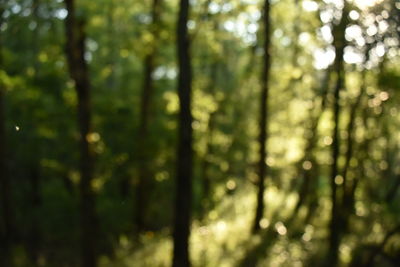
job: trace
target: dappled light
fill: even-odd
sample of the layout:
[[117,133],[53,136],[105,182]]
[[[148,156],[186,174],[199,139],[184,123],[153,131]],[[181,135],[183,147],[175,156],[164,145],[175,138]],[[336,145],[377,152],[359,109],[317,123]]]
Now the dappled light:
[[0,267],[165,267],[261,267],[266,266],[315,267],[398,267],[400,260],[400,8],[400,0],[152,0],[145,1],[9,0],[0,2]]

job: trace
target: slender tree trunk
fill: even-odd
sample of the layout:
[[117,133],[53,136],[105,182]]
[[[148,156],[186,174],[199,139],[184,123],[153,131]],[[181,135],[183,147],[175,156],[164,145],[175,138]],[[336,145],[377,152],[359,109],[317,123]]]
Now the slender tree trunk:
[[263,216],[264,210],[265,177],[267,174],[267,166],[265,162],[267,155],[266,146],[268,139],[268,107],[269,91],[270,57],[270,5],[269,0],[265,0],[263,13],[264,27],[264,54],[263,67],[261,77],[261,97],[260,108],[259,135],[258,139],[259,145],[258,179],[257,205],[253,227],[253,233],[260,231],[260,222]]
[[35,161],[31,166],[29,175],[30,181],[30,186],[31,190],[30,192],[31,216],[28,247],[30,259],[33,266],[38,266],[39,255],[40,251],[41,241],[40,243],[41,234],[39,229],[40,221],[39,213],[38,212],[41,205],[40,182],[40,178],[39,163]]
[[84,30],[84,23],[83,18],[78,18],[76,15],[74,0],[65,0],[66,6],[68,11],[68,15],[65,22],[67,46],[66,47],[68,63],[71,78],[74,80],[78,99],[78,123],[80,134],[80,206],[81,228],[81,264],[85,267],[93,267],[97,265],[96,260],[96,252],[97,222],[95,207],[95,197],[91,185],[93,174],[93,151],[89,142],[90,138],[91,111],[90,104],[90,83],[87,63],[84,58],[85,50],[85,42],[86,36]]
[[144,76],[141,100],[140,123],[139,127],[138,140],[140,140],[139,147],[139,172],[138,183],[136,189],[136,218],[135,220],[138,232],[139,232],[145,229],[145,212],[147,209],[147,205],[148,201],[146,197],[148,195],[150,178],[151,178],[151,174],[149,166],[149,162],[151,158],[149,154],[148,139],[148,127],[150,116],[150,109],[152,101],[154,86],[152,77],[155,67],[155,58],[157,51],[157,41],[159,38],[159,21],[161,5],[161,0],[153,0],[152,13],[151,12],[152,19],[151,28],[150,30],[153,36],[153,41],[149,50],[146,55],[144,61]]
[[333,102],[333,121],[334,126],[332,134],[331,156],[332,160],[330,179],[331,187],[331,201],[332,205],[331,212],[331,219],[329,227],[330,232],[329,241],[329,264],[332,266],[337,266],[338,262],[338,252],[341,236],[341,225],[340,202],[338,198],[338,180],[339,170],[338,161],[340,154],[339,124],[340,118],[340,92],[344,87],[344,63],[343,58],[345,43],[345,32],[347,17],[347,6],[346,2],[342,12],[342,16],[339,23],[333,27],[333,31],[335,52],[334,71],[336,74],[336,84],[334,89]]
[[191,85],[192,79],[190,55],[190,43],[187,26],[189,11],[189,0],[181,0],[177,25],[177,49],[179,74],[178,79],[178,92],[180,103],[178,139],[177,164],[176,192],[175,207],[175,217],[173,231],[173,242],[174,246],[173,253],[173,267],[183,267],[190,266],[189,251],[189,241],[190,231],[192,192],[192,159],[193,155],[192,142],[192,133],[191,94]]
[[12,238],[11,234],[13,233],[13,214],[11,202],[11,192],[10,179],[7,161],[6,144],[5,114],[4,113],[4,93],[5,89],[1,84],[0,93],[0,189],[1,201],[0,242],[0,266],[9,266],[9,260]]
[[[1,212],[0,217],[0,266],[11,266],[11,246],[13,239],[13,234],[15,233],[14,220],[14,214],[12,205],[12,201],[10,179],[8,164],[7,149],[5,114],[5,93],[6,89],[3,83],[0,83],[0,202],[1,200],[0,207]],[[3,72],[3,48],[2,50],[3,40],[1,33],[0,36],[0,68]],[[0,29],[3,23],[4,1],[1,1],[0,6]]]
[[[40,168],[40,160],[35,154],[35,157],[30,158],[28,168],[29,172],[27,175],[29,179],[30,190],[29,192],[31,213],[29,218],[30,220],[29,226],[30,226],[27,245],[27,250],[32,266],[38,266],[39,262],[38,262],[40,255],[41,245],[40,216],[39,211],[41,204],[41,200],[40,187],[41,183]],[[40,65],[37,59],[40,49],[39,45],[40,40],[39,36],[40,22],[39,14],[40,0],[33,0],[31,8],[34,22],[36,23],[36,26],[32,33],[31,57],[32,65],[34,72],[35,78],[39,77]],[[33,145],[35,141],[35,138],[31,140]]]
[[342,209],[342,215],[343,231],[346,231],[347,226],[349,217],[353,211],[354,207],[354,194],[359,180],[355,178],[349,181],[348,179],[349,175],[350,162],[353,157],[354,146],[355,136],[355,126],[356,114],[358,109],[360,105],[364,94],[365,88],[365,70],[363,70],[361,79],[363,84],[361,86],[360,91],[354,104],[352,105],[350,113],[350,119],[347,128],[347,148],[345,156],[345,161],[342,173],[343,175],[343,180]]
[[[347,180],[350,164],[350,162],[353,156],[354,144],[354,139],[355,123],[356,113],[362,97],[363,95],[364,88],[360,88],[362,89],[357,97],[356,101],[351,108],[350,115],[350,119],[347,128],[347,146],[345,158],[345,163],[343,169],[343,185],[345,192],[348,185],[348,178]],[[343,194],[344,197],[347,194]]]

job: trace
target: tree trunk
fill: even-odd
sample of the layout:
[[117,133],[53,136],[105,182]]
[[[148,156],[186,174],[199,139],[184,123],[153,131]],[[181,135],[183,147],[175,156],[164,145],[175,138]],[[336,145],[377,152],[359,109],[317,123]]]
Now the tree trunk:
[[253,227],[253,233],[260,231],[260,222],[263,216],[264,210],[265,177],[267,174],[267,166],[265,162],[267,155],[266,146],[268,138],[268,109],[269,87],[270,59],[270,5],[269,0],[265,0],[263,13],[264,27],[264,54],[263,67],[261,77],[261,97],[260,108],[259,135],[258,139],[259,145],[258,179],[257,205]]
[[29,179],[30,177],[30,189],[31,187],[30,196],[31,213],[30,222],[29,236],[28,247],[28,251],[32,266],[38,266],[38,262],[39,258],[41,244],[40,221],[40,217],[39,210],[42,201],[40,191],[40,176],[39,163],[35,161],[30,168]]
[[13,213],[11,203],[11,193],[10,178],[7,163],[6,143],[6,139],[4,105],[4,94],[5,88],[0,88],[0,183],[1,203],[1,207],[0,238],[0,251],[0,266],[9,266],[9,259],[12,239],[11,235],[14,231],[13,230]]
[[181,0],[177,25],[177,48],[179,75],[178,78],[178,94],[180,102],[178,142],[177,161],[177,168],[175,210],[175,216],[173,232],[173,242],[174,246],[173,255],[173,267],[183,267],[190,266],[189,251],[188,244],[189,246],[191,208],[192,190],[192,159],[193,155],[192,142],[192,126],[191,103],[191,83],[192,79],[191,66],[189,51],[190,42],[188,32],[187,25],[189,13],[189,0]]
[[329,241],[329,255],[328,260],[330,266],[337,266],[338,262],[338,251],[340,243],[341,228],[340,204],[338,197],[338,184],[336,180],[339,174],[338,169],[338,161],[340,154],[339,126],[340,116],[340,92],[344,86],[344,63],[343,58],[345,43],[345,33],[347,17],[347,7],[346,2],[342,12],[342,16],[338,24],[333,26],[333,31],[335,52],[334,71],[336,74],[336,84],[334,89],[333,102],[333,124],[334,126],[332,136],[331,155],[332,161],[330,178],[331,190],[331,201],[332,205],[331,212],[331,219],[329,227],[330,232]]
[[[29,158],[27,177],[29,177],[29,200],[30,206],[29,221],[29,229],[27,246],[27,250],[32,266],[39,266],[39,260],[41,247],[40,215],[39,211],[42,201],[40,190],[41,185],[40,160],[37,154],[33,157]],[[40,0],[33,0],[31,8],[32,12],[33,20],[36,24],[36,28],[32,31],[31,50],[31,60],[34,71],[35,79],[39,78],[40,64],[38,60],[37,60],[40,49],[40,37],[39,39],[41,21],[39,14]],[[35,142],[35,137],[29,142]]]
[[347,148],[345,156],[345,161],[342,174],[343,174],[343,186],[342,205],[342,209],[343,231],[346,231],[347,226],[349,217],[353,211],[354,207],[354,194],[358,183],[358,179],[354,178],[348,182],[348,177],[351,159],[353,158],[354,145],[355,133],[355,124],[356,114],[362,100],[364,94],[365,88],[365,74],[366,70],[363,70],[361,79],[363,84],[361,86],[360,91],[354,104],[352,105],[350,113],[350,119],[347,128]]
[[[0,206],[1,211],[0,218],[0,266],[10,266],[12,237],[13,233],[15,233],[14,220],[14,214],[12,204],[10,178],[7,160],[7,150],[6,146],[7,142],[6,138],[5,107],[5,93],[6,89],[4,84],[0,82],[0,197]],[[3,58],[2,43],[3,45],[2,35],[0,35],[0,68],[3,72]],[[3,21],[4,3],[2,3],[0,7],[0,28],[2,27]]]
[[149,154],[148,139],[148,127],[150,115],[150,110],[154,88],[152,76],[155,68],[155,58],[157,50],[157,40],[159,40],[159,21],[161,5],[161,0],[153,0],[152,13],[151,12],[152,19],[151,28],[150,30],[153,36],[153,40],[151,44],[151,47],[145,56],[144,63],[144,76],[141,100],[140,123],[138,136],[140,141],[138,145],[139,149],[139,172],[138,183],[136,189],[136,218],[135,222],[137,227],[137,231],[139,232],[145,229],[145,213],[148,201],[145,197],[148,195],[150,178],[152,177],[149,168],[149,162],[151,158]]
[[91,111],[90,108],[90,83],[87,63],[84,58],[85,50],[85,40],[84,23],[83,18],[78,18],[75,13],[75,5],[74,0],[65,0],[66,6],[68,11],[68,15],[65,21],[66,25],[66,36],[67,44],[66,48],[68,64],[71,78],[74,80],[78,99],[78,123],[80,134],[80,206],[81,228],[81,264],[85,267],[93,267],[97,265],[96,260],[96,249],[97,223],[95,207],[95,197],[91,185],[93,174],[93,151],[89,142],[90,138]]

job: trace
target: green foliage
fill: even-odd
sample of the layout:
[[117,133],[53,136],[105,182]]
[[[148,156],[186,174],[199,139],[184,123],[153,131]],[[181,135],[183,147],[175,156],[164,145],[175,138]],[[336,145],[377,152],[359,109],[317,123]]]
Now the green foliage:
[[[332,161],[329,151],[332,144],[332,91],[336,77],[331,68],[333,48],[330,36],[339,9],[333,1],[272,1],[272,58],[269,107],[269,137],[266,162],[269,168],[265,198],[266,208],[260,236],[251,236],[249,232],[255,204],[255,186],[257,180],[259,100],[263,50],[260,43],[264,38],[259,24],[262,1],[205,1],[191,1],[192,9],[189,24],[193,73],[194,185],[191,254],[194,266],[235,266],[248,261],[257,266],[322,266],[327,246],[330,200],[330,168]],[[86,59],[89,64],[93,123],[89,138],[95,153],[94,188],[100,227],[98,251],[101,266],[165,266],[170,263],[172,246],[170,238],[175,194],[175,174],[179,100],[176,90],[177,65],[176,60],[175,27],[178,1],[162,1],[161,15],[155,25],[150,18],[152,1],[77,1],[77,15],[86,21]],[[77,99],[73,81],[69,78],[65,52],[65,36],[64,21],[67,14],[62,1],[10,0],[2,3],[0,86],[4,96],[7,155],[17,233],[12,255],[17,266],[77,266],[79,252],[79,137],[77,119]],[[350,181],[358,180],[354,206],[340,250],[342,264],[347,265],[370,255],[370,246],[380,246],[384,236],[400,222],[400,185],[399,88],[400,84],[398,22],[391,14],[399,11],[398,1],[386,0],[370,8],[355,1],[351,7],[345,56],[345,88],[341,94],[340,148],[339,165],[341,173],[345,166],[350,112],[364,83],[365,92],[355,113],[354,144],[347,174]],[[152,75],[153,93],[149,109],[149,123],[144,147],[139,133],[145,58],[153,54],[155,69]],[[146,227],[141,233],[135,233],[136,193],[143,152],[148,164],[145,219]],[[399,233],[388,240],[374,260],[377,265],[399,260]],[[310,197],[291,220],[306,172],[312,170]],[[33,247],[37,247],[38,255],[33,257]],[[209,191],[204,183],[209,178]]]

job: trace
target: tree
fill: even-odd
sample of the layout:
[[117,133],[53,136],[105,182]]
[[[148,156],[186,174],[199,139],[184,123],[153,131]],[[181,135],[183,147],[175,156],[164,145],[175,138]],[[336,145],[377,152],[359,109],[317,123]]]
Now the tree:
[[271,65],[270,60],[270,5],[269,0],[265,0],[263,9],[264,35],[264,46],[263,44],[264,54],[262,70],[260,79],[261,85],[260,111],[259,130],[258,143],[259,141],[259,150],[258,173],[258,183],[257,204],[253,228],[253,232],[256,232],[260,230],[260,222],[263,216],[264,210],[264,202],[265,180],[268,171],[266,163],[267,153],[268,129],[268,111],[270,68]]
[[157,49],[157,41],[159,38],[159,22],[161,7],[161,0],[153,0],[151,18],[150,31],[152,35],[152,40],[149,46],[144,59],[144,67],[141,103],[140,117],[138,138],[140,141],[138,154],[140,154],[139,161],[140,161],[138,183],[136,193],[136,222],[137,230],[140,231],[145,228],[145,212],[148,201],[145,196],[148,194],[149,180],[151,175],[149,171],[149,163],[150,157],[148,149],[148,133],[150,114],[150,109],[154,92],[154,84],[152,76],[156,67],[155,60]]
[[67,43],[66,48],[68,65],[71,78],[75,83],[75,87],[78,98],[78,122],[80,137],[80,205],[81,227],[81,243],[82,249],[81,262],[82,266],[88,267],[92,267],[96,266],[96,246],[97,226],[95,206],[95,199],[91,184],[93,177],[93,151],[90,144],[91,136],[91,120],[90,91],[91,87],[89,78],[88,67],[85,57],[85,45],[86,35],[84,30],[85,22],[83,17],[78,17],[76,13],[75,4],[75,0],[64,0],[67,8],[68,15],[65,21]]
[[[12,205],[12,201],[10,179],[8,163],[6,131],[5,114],[5,99],[6,87],[3,81],[0,79],[0,193],[1,197],[0,202],[1,215],[0,226],[0,266],[10,266],[10,259],[12,239],[14,232],[15,234],[14,219],[14,214]],[[0,34],[0,75],[5,75],[3,68],[3,39]],[[4,2],[0,3],[0,28],[2,28],[3,22]]]
[[192,159],[193,155],[192,142],[192,125],[191,102],[191,85],[192,79],[190,53],[190,43],[187,25],[189,13],[189,0],[181,0],[179,10],[177,25],[177,44],[178,66],[179,71],[178,78],[178,87],[179,105],[180,109],[179,114],[178,145],[177,156],[175,214],[173,230],[173,242],[174,246],[173,255],[173,266],[176,267],[190,266],[189,252],[188,248],[189,244],[191,213],[192,185]]
[[344,88],[345,84],[344,59],[343,61],[344,49],[346,45],[345,34],[346,24],[347,26],[348,7],[345,0],[340,19],[333,27],[333,33],[334,39],[333,43],[335,50],[335,59],[333,67],[336,76],[336,80],[333,97],[333,124],[334,126],[332,134],[331,156],[332,160],[331,171],[330,175],[331,195],[332,208],[331,209],[331,218],[329,228],[330,232],[329,241],[329,264],[335,267],[338,263],[338,251],[340,243],[341,229],[342,223],[341,225],[340,203],[338,195],[338,185],[341,184],[339,173],[339,166],[338,162],[340,154],[340,144],[339,131],[340,113],[341,109],[340,104],[340,93]]
[[[399,258],[400,182],[400,150],[399,69],[398,0],[348,1],[343,10],[343,1],[225,1],[219,0],[181,1],[72,1],[12,0],[1,1],[0,50],[0,261],[2,266],[80,266],[106,265],[195,266],[294,266],[300,262],[307,266],[330,266],[356,262],[358,249],[361,265],[366,259],[372,265],[395,266]],[[169,253],[169,245],[174,246],[174,254]]]

